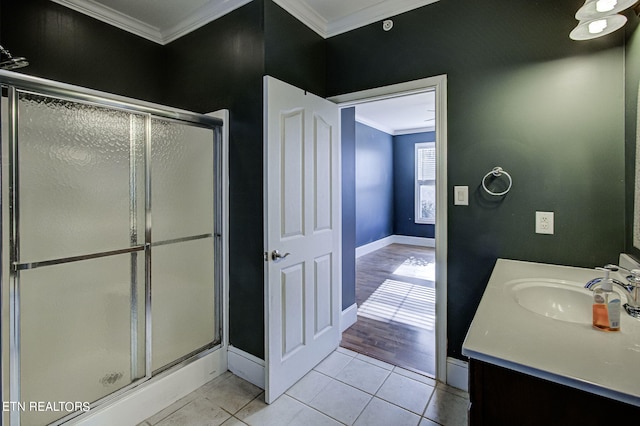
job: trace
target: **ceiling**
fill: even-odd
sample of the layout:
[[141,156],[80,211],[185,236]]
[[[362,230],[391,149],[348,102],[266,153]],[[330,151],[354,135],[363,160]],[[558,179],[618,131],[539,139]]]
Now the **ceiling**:
[[357,121],[391,135],[415,133],[435,130],[435,91],[430,91],[421,93],[390,98],[355,105],[356,110],[355,117]]
[[[160,44],[164,45],[252,1],[250,0],[50,0],[122,29]],[[329,37],[366,25],[383,20],[404,12],[439,1],[440,0],[272,0],[325,39]],[[434,100],[433,92],[406,96],[356,105],[356,120],[392,135],[432,130],[435,123]]]

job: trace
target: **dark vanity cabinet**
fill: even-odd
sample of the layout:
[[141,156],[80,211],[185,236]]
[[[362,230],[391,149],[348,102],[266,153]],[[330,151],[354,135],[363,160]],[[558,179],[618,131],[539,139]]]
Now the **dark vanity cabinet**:
[[[640,425],[640,407],[628,404],[598,395],[481,361],[471,359],[469,365],[469,387],[471,404],[469,410],[469,426],[605,426]],[[640,381],[640,359],[637,365],[629,367],[629,374],[636,374]]]

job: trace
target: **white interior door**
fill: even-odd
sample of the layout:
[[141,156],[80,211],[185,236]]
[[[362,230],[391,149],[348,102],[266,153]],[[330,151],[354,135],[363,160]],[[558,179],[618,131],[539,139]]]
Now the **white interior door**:
[[340,337],[340,219],[338,107],[333,103],[266,75],[264,81],[265,117],[265,251],[266,395],[266,402],[271,403],[338,346]]

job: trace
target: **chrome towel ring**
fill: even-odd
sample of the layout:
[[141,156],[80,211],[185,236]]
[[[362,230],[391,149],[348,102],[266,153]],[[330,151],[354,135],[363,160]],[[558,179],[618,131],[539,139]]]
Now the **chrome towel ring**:
[[[488,173],[483,177],[482,182],[482,186],[485,191],[489,194],[493,196],[502,196],[508,193],[512,186],[512,179],[509,173],[508,173],[500,167],[493,167],[493,170]],[[485,182],[487,178],[492,175],[495,177],[499,177],[504,174],[508,178],[509,182],[507,189],[501,192],[494,192],[488,189]]]

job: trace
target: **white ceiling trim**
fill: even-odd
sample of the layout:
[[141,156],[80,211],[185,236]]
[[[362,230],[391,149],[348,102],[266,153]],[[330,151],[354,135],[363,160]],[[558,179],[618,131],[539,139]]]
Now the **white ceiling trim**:
[[410,134],[428,132],[435,131],[435,125],[431,126],[420,127],[407,129],[395,130],[378,122],[374,122],[357,114],[355,116],[355,121],[385,133],[389,135],[394,136]]
[[234,10],[251,2],[253,0],[227,0],[220,3],[214,2],[207,4],[198,10],[188,18],[179,23],[173,27],[162,32],[162,39],[165,41],[161,44],[166,44],[179,38],[225,15]]
[[[161,29],[131,17],[97,2],[93,0],[50,0],[52,1],[134,34],[162,45],[169,43],[192,31],[203,26],[252,1],[253,0],[231,0],[213,1],[203,6],[197,10],[189,17],[168,29]],[[306,0],[272,0],[283,8],[297,19],[324,38],[328,38],[429,4],[435,3],[440,0],[399,0],[392,2],[382,1],[373,5],[333,20],[329,21],[308,4]]]
[[327,38],[327,33],[328,21],[311,7],[303,0],[272,0],[284,9],[297,19],[324,38]]
[[272,0],[282,7],[295,17],[324,38],[328,38],[408,11],[439,1],[440,0],[402,0],[391,3],[384,1],[374,5],[329,22],[321,16],[303,0]]
[[91,0],[50,0],[52,1],[139,36],[162,45],[166,44],[219,18],[253,0],[227,0],[217,4],[208,4],[199,9],[195,14],[172,27],[163,31],[156,27],[150,25]]
[[363,26],[368,25],[411,10],[440,1],[438,0],[405,0],[391,3],[389,2],[382,2],[330,22],[326,30],[327,35],[326,38],[341,34]]
[[427,132],[431,132],[435,131],[435,125],[428,127],[424,127],[409,129],[400,130],[395,132],[393,135],[394,136],[402,135],[420,133]]
[[150,25],[110,8],[90,0],[50,0],[52,1],[116,27],[132,33],[149,40],[162,44],[160,30],[156,27]]
[[380,131],[389,135],[394,135],[394,131],[391,127],[385,126],[377,122],[372,121],[365,118],[357,114],[355,116],[355,121]]

